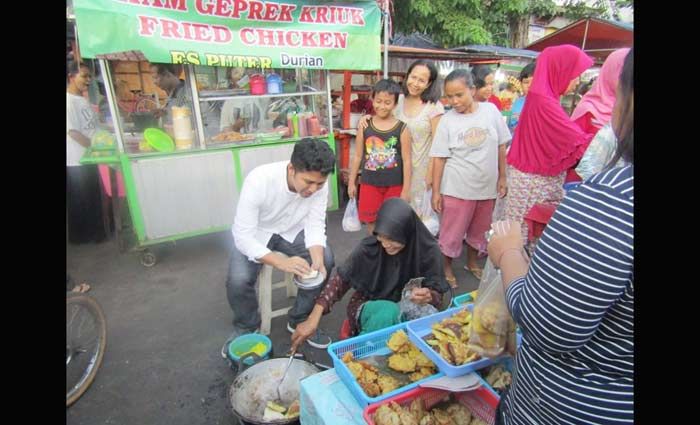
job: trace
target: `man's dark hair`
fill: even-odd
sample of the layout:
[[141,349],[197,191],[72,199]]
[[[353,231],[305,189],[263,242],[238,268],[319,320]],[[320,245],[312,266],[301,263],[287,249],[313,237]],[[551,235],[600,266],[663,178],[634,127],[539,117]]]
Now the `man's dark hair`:
[[402,86],[403,92],[406,97],[409,93],[407,85],[408,77],[412,71],[417,66],[424,66],[429,70],[430,76],[428,81],[429,85],[420,96],[423,103],[436,103],[440,98],[440,89],[439,85],[435,83],[438,77],[438,72],[436,67],[433,62],[423,59],[419,59],[412,63],[407,70]]
[[389,94],[393,94],[395,98],[395,103],[398,103],[399,96],[402,91],[401,85],[394,81],[390,79],[382,79],[377,82],[373,87],[372,96],[374,98],[376,94],[381,92],[385,92]]
[[475,65],[472,69],[472,74],[476,88],[480,89],[487,85],[485,79],[494,72],[489,65],[480,64],[482,65]]
[[533,76],[535,71],[536,62],[531,62],[523,68],[520,72],[519,76],[519,80],[521,81],[526,78],[529,78]]
[[291,158],[291,163],[296,171],[301,172],[318,171],[324,176],[328,175],[334,170],[335,164],[335,155],[325,140],[319,139],[305,138],[295,144]]

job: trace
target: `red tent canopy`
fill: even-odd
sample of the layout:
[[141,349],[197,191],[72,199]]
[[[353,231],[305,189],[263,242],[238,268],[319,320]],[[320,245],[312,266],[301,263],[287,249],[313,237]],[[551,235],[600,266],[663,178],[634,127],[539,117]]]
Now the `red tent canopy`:
[[565,44],[570,44],[582,48],[586,53],[594,58],[600,65],[610,53],[617,49],[633,46],[633,26],[625,23],[595,18],[585,18],[575,22],[528,45],[525,49],[537,51],[542,51],[547,47]]

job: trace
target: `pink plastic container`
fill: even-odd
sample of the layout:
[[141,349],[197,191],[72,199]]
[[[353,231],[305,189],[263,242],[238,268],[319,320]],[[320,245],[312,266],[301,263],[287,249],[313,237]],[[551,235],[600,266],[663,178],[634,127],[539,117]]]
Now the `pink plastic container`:
[[266,94],[266,82],[265,77],[261,74],[255,74],[250,77],[250,91],[252,95],[259,95]]
[[[110,197],[112,196],[111,182],[109,175],[109,169],[107,165],[102,164],[98,165],[98,169],[103,188],[106,194]],[[118,196],[121,198],[125,197],[125,187],[123,177],[121,171],[116,170],[116,177],[118,192]]]

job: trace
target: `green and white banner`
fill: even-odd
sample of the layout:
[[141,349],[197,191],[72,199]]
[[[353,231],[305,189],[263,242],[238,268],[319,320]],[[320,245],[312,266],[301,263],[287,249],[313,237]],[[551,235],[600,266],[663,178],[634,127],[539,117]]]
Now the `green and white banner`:
[[135,54],[152,62],[202,65],[265,68],[301,68],[367,70],[381,70],[380,42],[381,12],[375,1],[334,2],[293,0],[267,1],[246,0],[73,0],[81,56],[88,58],[124,53]]

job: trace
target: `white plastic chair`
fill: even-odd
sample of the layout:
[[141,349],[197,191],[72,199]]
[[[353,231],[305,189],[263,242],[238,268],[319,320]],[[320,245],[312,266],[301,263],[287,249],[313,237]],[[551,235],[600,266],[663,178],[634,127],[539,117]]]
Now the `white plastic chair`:
[[[286,288],[286,293],[288,298],[296,297],[297,293],[297,287],[293,281],[293,274],[288,272],[284,272],[284,280],[280,282],[272,283],[272,277],[273,267],[269,265],[263,265],[257,280],[258,296],[258,300],[261,318],[260,333],[266,335],[270,335],[271,319],[287,314],[292,307],[290,306],[275,310],[272,310],[272,290],[280,288]],[[276,253],[286,257],[283,253],[277,252]]]

